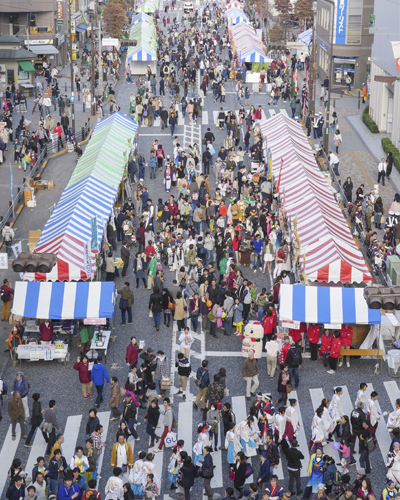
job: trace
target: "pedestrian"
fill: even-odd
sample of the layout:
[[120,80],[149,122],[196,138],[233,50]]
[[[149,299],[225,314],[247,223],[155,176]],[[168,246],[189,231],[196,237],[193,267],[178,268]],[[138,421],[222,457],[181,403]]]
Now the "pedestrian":
[[243,497],[242,496],[243,489],[246,478],[247,462],[247,458],[245,454],[241,451],[239,451],[236,456],[236,460],[230,470],[234,473],[234,486],[236,490],[237,490],[239,494],[239,498]]
[[132,307],[134,303],[134,296],[132,291],[130,288],[130,282],[125,282],[123,288],[116,291],[121,295],[119,303],[119,307],[121,311],[121,316],[122,320],[121,324],[123,327],[126,323],[126,313],[128,313],[128,324],[132,324]]
[[154,448],[155,440],[158,444],[160,437],[155,434],[156,428],[157,428],[160,414],[160,412],[157,400],[153,399],[151,402],[144,420],[144,424],[147,422],[146,428],[146,432],[150,437],[150,443],[149,448]]
[[191,368],[189,360],[182,351],[178,355],[175,366],[178,368],[178,378],[179,390],[177,395],[182,395],[183,400],[186,401],[186,389],[191,371]]
[[89,370],[89,361],[87,356],[83,355],[82,357],[78,357],[76,362],[73,368],[79,372],[79,380],[81,384],[83,396],[86,400],[88,395],[92,397],[92,387],[93,383],[91,380],[91,370]]
[[246,399],[249,400],[251,399],[250,396],[254,396],[256,390],[259,385],[259,372],[257,362],[254,356],[254,352],[248,352],[248,358],[244,362],[241,369],[241,373],[243,378],[246,382]]
[[177,297],[175,301],[174,320],[178,321],[177,322],[178,331],[181,332],[184,330],[185,326],[185,322],[187,314],[187,304],[185,300],[182,296],[182,292],[178,292]]
[[164,428],[163,431],[158,448],[155,448],[154,451],[156,453],[161,452],[164,445],[165,439],[167,436],[167,434],[172,432],[172,428],[174,423],[174,419],[173,412],[170,406],[170,400],[167,396],[163,400],[163,408],[160,408],[160,413],[163,414],[163,424]]
[[[275,377],[274,376],[277,364],[278,359],[278,355],[280,348],[280,343],[277,339],[276,335],[271,335],[270,339],[265,345],[265,349],[267,353],[267,369],[268,375],[271,379]],[[266,311],[271,315],[268,317],[272,318],[272,314],[270,311]],[[264,334],[264,338],[268,337]]]
[[93,364],[91,375],[91,379],[96,388],[97,394],[95,405],[98,408],[103,401],[103,396],[104,382],[110,383],[110,379],[106,368],[103,364],[99,363],[98,359],[93,360],[94,366]]
[[203,359],[201,367],[197,368],[195,384],[199,389],[199,391],[195,401],[193,404],[194,409],[198,410],[198,405],[201,399],[202,400],[201,409],[204,411],[206,407],[206,397],[207,389],[210,384],[209,372],[207,368],[208,366],[208,361]]
[[336,148],[336,154],[340,153],[339,152],[339,146],[341,145],[342,141],[342,137],[340,133],[339,129],[336,129],[334,137],[334,144]]
[[329,152],[328,157],[330,166],[333,167],[334,172],[337,177],[339,177],[340,176],[338,168],[339,168],[339,158],[334,154],[330,151]]
[[150,296],[149,301],[149,305],[148,307],[150,312],[149,315],[153,317],[154,325],[153,325],[156,329],[156,331],[159,331],[162,310],[162,296],[157,286],[154,285],[153,292]]
[[[8,257],[10,257],[12,252],[11,246],[14,238],[15,234],[14,230],[10,227],[10,222],[6,222],[5,226],[2,231],[3,240],[5,244],[6,250]],[[3,281],[4,285],[5,284],[7,282]],[[2,299],[4,303],[6,301]]]
[[285,407],[287,402],[288,393],[290,393],[291,387],[291,381],[289,372],[287,364],[282,364],[278,379],[278,388],[277,390],[280,394],[280,398],[276,400],[275,405],[277,407],[281,401]]
[[21,429],[21,439],[27,439],[27,436],[25,436],[24,417],[24,410],[20,395],[18,391],[13,391],[13,397],[9,400],[8,405],[8,413],[11,419],[12,429],[12,440],[15,441],[16,439],[16,426],[18,422]]
[[[36,430],[40,425],[43,420],[42,410],[41,406],[40,397],[40,393],[35,393],[32,395],[33,403],[32,407],[31,428],[29,432],[25,442],[25,447],[32,447],[31,442]],[[41,431],[44,439],[47,444],[48,439],[47,434],[43,431]]]
[[209,446],[205,446],[203,449],[204,457],[202,460],[201,471],[201,475],[204,479],[205,496],[207,496],[208,500],[213,500],[213,490],[210,483],[214,475],[214,468],[213,461],[211,453],[213,449]]
[[29,421],[29,415],[28,396],[30,387],[29,384],[24,376],[23,372],[19,371],[16,375],[16,377],[13,383],[12,392],[16,391],[20,394],[21,402],[23,406],[24,411],[25,421]]
[[347,200],[349,203],[352,203],[352,196],[353,184],[351,178],[352,177],[347,177],[347,180],[344,182],[343,187],[344,192]]
[[179,483],[179,490],[184,493],[184,500],[191,500],[190,490],[194,484],[195,472],[195,467],[193,464],[191,456],[187,456],[183,461],[183,464],[180,469],[181,479]]
[[127,243],[125,239],[122,243],[121,252],[121,259],[123,263],[122,276],[124,278],[128,278],[127,272],[130,258],[130,252],[128,248],[127,247]]
[[378,166],[378,178],[377,182],[379,185],[381,178],[382,180],[382,185],[385,186],[385,181],[386,171],[387,167],[386,162],[384,158],[382,158],[381,161]]
[[[121,389],[118,383],[118,379],[115,375],[111,379],[111,394],[109,402],[109,405],[111,409],[112,417],[110,421],[116,420],[121,415],[121,411],[118,410],[118,408],[122,403],[121,393]],[[128,393],[126,397],[130,396]]]
[[366,419],[362,424],[363,430],[359,436],[360,442],[360,456],[359,461],[360,467],[364,468],[366,473],[369,474],[371,471],[371,467],[369,457],[369,452],[368,441],[372,438],[372,434],[370,429],[371,423],[370,419]]

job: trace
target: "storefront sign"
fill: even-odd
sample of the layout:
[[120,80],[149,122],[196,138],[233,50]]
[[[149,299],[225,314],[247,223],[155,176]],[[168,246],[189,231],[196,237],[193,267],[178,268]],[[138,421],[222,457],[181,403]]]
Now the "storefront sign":
[[300,321],[286,320],[281,320],[281,326],[284,328],[286,328],[298,330],[300,329]]
[[394,42],[393,41],[391,42],[394,56],[396,65],[396,68],[397,72],[400,72],[400,41]]
[[92,276],[92,272],[91,253],[91,242],[89,239],[84,245],[84,270],[89,280]]
[[103,38],[102,41],[102,45],[105,46],[111,45],[112,46],[119,47],[120,43],[118,39],[114,38]]
[[63,34],[58,36],[57,41],[58,47],[59,47],[64,43],[65,39],[65,34]]
[[326,44],[324,44],[321,40],[320,42],[320,47],[326,52],[328,52],[328,48]]
[[29,353],[29,357],[30,361],[39,361],[40,357],[40,353],[37,351],[30,351]]
[[75,34],[76,33],[75,24],[75,20],[72,20],[71,18],[71,34]]
[[0,253],[0,269],[8,269],[8,257],[7,253]]
[[57,0],[57,24],[62,25],[64,21],[63,20],[63,0]]
[[45,39],[39,40],[41,39],[37,39],[33,40],[25,40],[24,43],[26,45],[53,45],[54,43],[54,39]]
[[83,323],[86,325],[105,325],[107,321],[106,318],[87,318],[83,320]]
[[19,255],[22,251],[22,243],[20,240],[19,242],[15,244],[11,247],[15,256],[15,258],[18,258]]
[[336,9],[336,22],[335,37],[334,44],[346,44],[347,16],[347,0],[337,0]]

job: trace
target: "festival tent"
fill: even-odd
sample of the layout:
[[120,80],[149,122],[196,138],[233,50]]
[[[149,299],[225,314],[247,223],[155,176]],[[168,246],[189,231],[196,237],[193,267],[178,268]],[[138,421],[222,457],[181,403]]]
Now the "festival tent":
[[[91,259],[91,272],[96,270],[96,258],[98,251],[92,243],[93,250],[88,254],[87,246],[90,239],[100,248],[103,235],[115,202],[128,158],[138,127],[136,123],[120,113],[114,113],[97,124],[83,155],[78,162],[68,184],[64,190],[58,203],[46,224],[34,251],[41,253],[52,253],[57,255],[57,263],[50,273],[25,273],[23,279],[31,281],[68,281],[89,279],[85,269],[89,269]],[[95,233],[92,228],[92,221],[95,227]]]
[[233,9],[233,8],[242,10],[244,9],[244,5],[242,3],[238,2],[232,2],[227,4],[226,9],[229,10]]
[[147,0],[147,1],[138,6],[135,10],[135,12],[140,13],[153,13],[157,11],[158,10],[158,6],[150,0]]
[[246,17],[242,10],[236,8],[232,8],[224,13],[225,17],[230,18],[238,16]]
[[311,42],[312,32],[314,31],[311,29],[309,29],[298,35],[298,40],[305,44],[305,45],[309,46]]
[[292,240],[299,254],[299,260],[308,280],[313,281],[342,282],[370,282],[372,278],[361,253],[350,233],[350,229],[333,195],[332,190],[316,163],[308,141],[299,123],[280,114],[260,124],[260,128],[264,141],[264,156],[268,159],[268,148],[271,152],[271,160],[274,179],[279,182],[279,192],[283,210],[286,214],[292,233]]
[[131,71],[135,74],[147,74],[147,67],[150,65],[152,73],[156,74],[157,64],[157,37],[155,25],[152,23],[143,22],[143,20],[131,26],[129,37],[130,40],[136,40],[136,46],[129,47],[127,52],[126,65],[131,61],[135,61],[135,64],[131,64]]
[[241,23],[249,23],[249,21],[247,17],[243,15],[242,16],[238,16],[232,17],[229,18],[229,23],[232,25],[237,25]]
[[150,24],[154,24],[152,18],[146,14],[141,12],[133,16],[131,21],[131,25],[134,25],[142,21],[143,21]]
[[13,314],[22,317],[54,320],[112,318],[114,310],[116,291],[114,282],[75,282],[71,283],[59,282],[15,282],[15,298],[12,310]]
[[336,287],[322,287],[282,284],[280,290],[279,319],[285,321],[297,321],[315,324],[358,324],[377,325],[381,324],[381,311],[376,309],[369,309],[366,301],[364,300],[364,288]]
[[271,62],[271,59],[267,57],[267,55],[262,51],[259,49],[253,48],[251,49],[240,53],[240,61],[243,62],[249,62],[264,63]]

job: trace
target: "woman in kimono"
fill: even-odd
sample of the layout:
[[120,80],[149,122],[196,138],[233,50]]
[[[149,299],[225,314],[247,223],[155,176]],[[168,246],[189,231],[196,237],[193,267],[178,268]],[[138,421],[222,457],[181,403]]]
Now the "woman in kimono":
[[358,408],[358,404],[359,402],[363,403],[363,409],[364,413],[367,413],[367,395],[366,397],[367,384],[363,382],[364,383],[360,383],[360,388],[357,393],[357,397],[355,403],[355,408]]
[[143,490],[144,490],[147,484],[147,477],[150,473],[151,474],[153,475],[154,481],[157,485],[159,489],[161,484],[161,479],[158,473],[157,469],[156,464],[153,463],[154,455],[155,457],[154,453],[148,453],[146,457],[146,460],[143,465],[143,473],[142,480]]
[[300,425],[298,416],[296,408],[297,403],[297,399],[289,399],[290,406],[287,407],[285,412],[286,422],[286,426],[284,436],[286,438],[291,442],[297,434],[300,429]]
[[332,418],[328,406],[329,408],[329,401],[326,397],[321,402],[320,406],[323,410],[323,416],[322,416],[324,423],[325,434],[325,438],[328,442],[332,442],[331,434],[333,433],[336,426],[336,422]]
[[248,416],[246,420],[239,423],[236,428],[236,433],[240,441],[240,443],[244,452],[248,453],[250,447],[255,447],[249,445],[254,443],[254,434],[255,430],[253,426],[254,419],[252,416]]
[[260,440],[260,445],[266,445],[266,436],[271,430],[273,425],[275,412],[275,408],[272,403],[272,394],[268,394],[264,397],[264,401],[260,404],[258,417],[259,419],[258,423]]
[[139,458],[134,464],[133,468],[131,468],[129,476],[129,482],[131,486],[134,496],[144,497],[143,488],[144,473],[143,470],[144,464],[144,460],[147,454],[143,451],[139,453]]
[[277,445],[281,444],[282,440],[284,437],[286,425],[285,408],[284,406],[280,406],[277,410],[274,421],[274,429],[275,441]]
[[309,479],[305,490],[303,494],[303,498],[309,498],[310,494],[310,489],[313,494],[318,492],[318,484],[324,484],[324,472],[325,466],[324,455],[321,447],[317,446],[316,451],[310,458],[309,471]]
[[321,406],[316,411],[313,418],[311,428],[311,438],[309,444],[309,451],[315,446],[315,448],[320,447],[325,440],[326,429],[325,428],[323,416],[324,410]]
[[235,464],[235,457],[238,452],[242,451],[242,447],[240,443],[237,435],[234,430],[235,430],[235,423],[231,423],[230,430],[226,433],[225,442],[225,447],[227,450],[227,460],[230,465]]
[[395,403],[396,409],[388,415],[387,425],[389,432],[391,432],[396,428],[400,428],[400,399],[396,399]]
[[335,424],[335,428],[330,432],[330,439],[334,431],[339,437],[339,427],[341,419],[344,414],[342,406],[341,395],[343,391],[341,387],[337,387],[328,408],[332,420]]
[[208,424],[199,424],[197,431],[198,435],[198,439],[197,443],[193,447],[194,456],[193,463],[195,465],[201,465],[204,455],[203,450],[205,446],[210,446],[209,432],[209,428]]
[[169,165],[168,164],[164,172],[164,184],[165,190],[166,192],[170,192],[172,186],[173,172],[172,167]]
[[171,490],[177,489],[176,482],[178,477],[178,473],[182,463],[181,457],[180,453],[184,444],[184,440],[179,440],[175,446],[174,446],[172,451],[172,455],[169,462],[168,469],[168,479],[170,486]]

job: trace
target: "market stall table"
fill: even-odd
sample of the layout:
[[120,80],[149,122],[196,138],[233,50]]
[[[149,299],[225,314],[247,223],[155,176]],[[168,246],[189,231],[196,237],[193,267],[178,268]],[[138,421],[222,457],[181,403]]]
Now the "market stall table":
[[105,363],[106,365],[107,359],[107,355],[109,340],[110,342],[111,331],[103,331],[102,334],[103,340],[102,338],[101,345],[98,339],[98,332],[95,332],[91,342],[90,349],[87,354],[88,359],[90,360],[97,359],[97,355],[93,355],[93,351],[104,351]]
[[50,361],[58,359],[59,360],[64,360],[64,366],[67,360],[68,354],[68,345],[61,342],[62,343],[50,344],[33,344],[19,345],[17,348],[17,354],[21,365],[21,360],[37,361],[41,360]]

